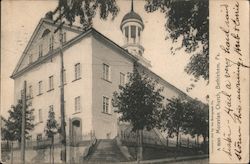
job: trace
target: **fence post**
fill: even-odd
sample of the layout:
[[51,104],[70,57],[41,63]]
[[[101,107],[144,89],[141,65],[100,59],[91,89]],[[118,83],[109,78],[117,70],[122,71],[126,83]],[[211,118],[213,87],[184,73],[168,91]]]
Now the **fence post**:
[[182,144],[181,141],[182,137],[181,139],[181,133],[180,135],[179,143],[180,147],[179,145],[180,148]]
[[195,138],[195,147],[197,147],[197,143]]
[[11,141],[11,164],[13,164],[13,141]]
[[197,134],[197,141],[198,149],[200,147],[199,142],[199,136]]

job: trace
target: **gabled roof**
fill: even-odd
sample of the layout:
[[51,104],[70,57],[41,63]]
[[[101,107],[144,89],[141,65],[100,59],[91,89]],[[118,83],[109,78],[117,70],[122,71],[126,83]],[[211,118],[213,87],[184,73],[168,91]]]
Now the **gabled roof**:
[[[34,39],[37,35],[37,34],[39,31],[43,23],[46,23],[56,27],[58,27],[58,24],[54,24],[52,20],[49,20],[45,18],[41,18],[39,22],[34,31],[30,39],[19,60],[11,76],[12,77],[17,73],[19,68],[31,45]],[[63,27],[64,29],[72,31],[80,34],[83,30],[82,30],[79,28],[75,26],[70,26],[64,25]]]
[[[73,31],[77,33],[79,33],[80,34],[65,43],[62,48],[63,51],[71,47],[80,41],[84,38],[91,35],[95,36],[102,41],[105,42],[117,50],[123,55],[124,55],[134,61],[138,61],[139,59],[117,44],[99,32],[94,28],[92,27],[84,31],[78,27],[74,26],[70,26],[64,25],[63,28],[67,30]],[[38,66],[44,62],[45,61],[51,59],[51,57],[55,56],[59,54],[60,49],[58,48],[44,56],[43,56],[38,60],[29,65],[21,70],[18,70],[19,67],[25,55],[31,44],[38,32],[41,26],[44,22],[54,26],[57,27],[58,25],[53,23],[53,21],[46,19],[41,19],[35,30],[32,35],[20,59],[19,60],[17,65],[11,76],[12,80],[19,76],[28,71]],[[181,94],[187,96],[184,92],[174,86],[152,71],[146,67],[140,64],[143,68],[151,73],[161,80],[163,80],[165,84],[166,84]]]
[[[84,31],[79,29],[73,29],[70,27],[62,27],[68,30],[74,30],[74,31],[79,33],[79,35],[78,35],[64,44],[62,50],[63,48],[63,51],[71,47],[79,41],[89,35],[93,35],[97,36],[102,40],[105,42],[106,42],[112,46],[117,49],[124,55],[135,61],[139,60],[135,57],[136,56],[131,55],[128,51],[124,49],[108,38],[102,34],[92,27]],[[39,23],[31,37],[20,59],[19,60],[17,65],[11,76],[11,78],[15,79],[17,77],[21,75],[31,69],[37,66],[44,61],[49,59],[53,56],[58,54],[59,52],[59,48],[55,49],[54,51],[50,52],[46,55],[43,56],[38,60],[27,66],[21,70],[18,70],[31,44],[39,30],[43,22],[49,23],[50,24],[54,26],[58,26],[51,21],[45,19],[41,19]]]

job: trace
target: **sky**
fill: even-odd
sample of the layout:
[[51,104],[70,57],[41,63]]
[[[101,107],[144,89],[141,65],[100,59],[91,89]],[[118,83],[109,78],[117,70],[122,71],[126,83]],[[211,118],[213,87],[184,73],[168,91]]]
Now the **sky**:
[[[56,8],[57,4],[57,0],[45,0],[41,1],[37,0],[2,0],[1,3],[1,77],[1,114],[5,117],[14,101],[14,81],[10,77],[32,34],[39,21],[47,12]],[[186,89],[191,83],[190,79],[193,79],[193,77],[185,73],[184,69],[191,55],[186,53],[181,49],[174,55],[171,54],[170,49],[173,45],[171,40],[165,39],[168,35],[164,26],[166,19],[164,14],[158,11],[151,13],[147,13],[144,9],[145,1],[141,0],[135,0],[134,5],[134,11],[138,13],[142,18],[144,22],[145,28],[142,34],[142,44],[145,49],[144,57],[151,61],[152,70],[167,81],[192,97],[200,100],[206,102],[206,96],[208,92],[207,82],[201,79],[196,83],[196,87],[187,93]],[[120,24],[124,15],[130,11],[131,1],[129,0],[117,0],[117,3],[120,9],[118,16],[113,21],[109,19],[105,21],[99,19],[98,12],[96,15],[94,21],[94,28],[122,47],[123,43],[122,34],[120,30]],[[180,41],[173,46],[176,47],[180,47]]]

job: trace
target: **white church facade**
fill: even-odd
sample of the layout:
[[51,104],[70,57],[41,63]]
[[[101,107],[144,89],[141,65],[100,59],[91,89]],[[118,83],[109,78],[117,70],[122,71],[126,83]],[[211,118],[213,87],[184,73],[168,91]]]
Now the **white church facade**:
[[[164,100],[167,104],[167,98],[182,96],[188,96],[150,70],[151,65],[149,61],[143,57],[144,48],[141,44],[141,37],[143,34],[144,24],[141,18],[133,9],[123,17],[120,28],[123,34],[124,46],[121,47],[111,40],[93,28],[84,31],[77,27],[64,25],[62,28],[63,32],[63,43],[64,73],[64,88],[66,132],[67,136],[71,136],[75,140],[88,140],[93,133],[97,139],[105,139],[117,137],[118,131],[118,114],[114,112],[111,101],[114,91],[119,91],[119,85],[124,85],[128,79],[127,74],[133,71],[134,63],[139,62],[139,69],[145,73],[150,77],[158,81],[160,86],[164,88],[162,94],[165,98]],[[59,34],[54,32],[57,27],[50,18],[42,18],[36,28],[13,73],[11,77],[14,81],[15,103],[20,99],[24,81],[27,81],[27,92],[32,103],[32,108],[34,108],[35,122],[35,127],[31,134],[33,139],[41,138],[45,137],[44,130],[48,116],[49,110],[53,110],[58,121],[60,117],[60,71]]]

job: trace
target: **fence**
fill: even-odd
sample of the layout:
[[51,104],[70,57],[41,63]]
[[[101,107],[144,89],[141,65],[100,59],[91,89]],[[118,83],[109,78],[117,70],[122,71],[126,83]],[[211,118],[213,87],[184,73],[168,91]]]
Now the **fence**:
[[[152,131],[143,131],[143,144],[146,145],[151,145],[169,147],[176,147],[176,137],[174,138],[164,138],[159,136],[156,132]],[[137,143],[137,134],[134,132],[124,130],[120,130],[118,136],[123,144],[132,144],[136,145]],[[179,145],[179,147],[190,148],[195,148],[199,147],[200,143],[199,144],[195,138],[188,137],[183,135],[183,136],[180,135],[178,143]]]
[[[72,136],[67,136],[66,139],[66,144],[72,146],[76,146],[85,145],[92,141],[95,137],[95,133],[94,132],[90,132],[90,133],[80,136],[72,138]],[[40,139],[36,139],[30,140],[32,139],[26,139],[26,149],[41,149],[49,147],[52,143],[52,139],[50,138],[38,138]],[[14,150],[17,150],[21,148],[21,144],[17,141],[8,141],[4,140],[2,141],[1,142],[1,147],[3,151],[9,151],[11,148],[11,143]],[[61,139],[59,134],[58,134],[54,136],[54,146],[61,145]]]

